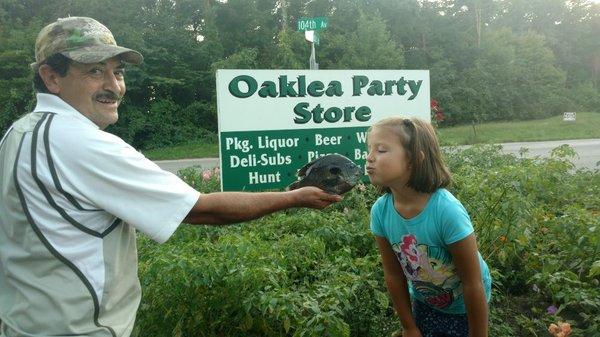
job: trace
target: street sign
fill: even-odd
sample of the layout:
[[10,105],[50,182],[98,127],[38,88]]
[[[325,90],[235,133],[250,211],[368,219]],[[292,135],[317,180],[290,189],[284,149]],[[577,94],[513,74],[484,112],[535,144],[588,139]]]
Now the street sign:
[[300,18],[297,23],[297,27],[298,31],[321,30],[327,28],[328,22],[328,21],[327,17],[316,17],[314,18]]
[[576,121],[576,112],[564,112],[563,115],[563,121]]
[[306,40],[315,44],[315,45],[319,45],[320,41],[318,31],[314,31],[310,30],[311,31],[305,31],[305,36]]

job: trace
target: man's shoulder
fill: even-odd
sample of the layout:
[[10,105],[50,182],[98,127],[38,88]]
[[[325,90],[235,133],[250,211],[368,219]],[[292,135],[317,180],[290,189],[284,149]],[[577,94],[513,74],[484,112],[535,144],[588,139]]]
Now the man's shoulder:
[[14,121],[12,125],[12,129],[18,132],[24,133],[33,131],[33,130],[43,115],[37,113],[31,112],[23,115],[15,121]]
[[78,158],[85,160],[99,156],[122,153],[124,149],[130,150],[132,147],[117,136],[99,129],[73,122],[72,118],[59,115],[54,115],[47,130],[44,130],[44,137],[47,144],[53,153],[58,156],[62,156]]
[[53,137],[58,141],[78,143],[84,144],[88,142],[115,143],[121,144],[125,142],[121,138],[117,136],[96,128],[90,127],[73,121],[73,118],[69,116],[62,116],[56,113],[50,122],[51,124],[48,129],[49,131],[49,137]]

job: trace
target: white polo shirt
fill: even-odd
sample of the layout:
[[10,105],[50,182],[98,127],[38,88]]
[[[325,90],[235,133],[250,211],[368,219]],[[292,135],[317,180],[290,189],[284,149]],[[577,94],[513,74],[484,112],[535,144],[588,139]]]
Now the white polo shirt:
[[162,170],[118,137],[105,132],[57,96],[38,93],[36,109],[14,123],[0,143],[0,317],[1,323],[0,336],[58,336],[78,334],[89,336],[127,336],[131,333],[140,299],[140,287],[137,275],[137,252],[135,244],[135,228],[161,243],[169,238],[197,201],[200,194],[173,174]]

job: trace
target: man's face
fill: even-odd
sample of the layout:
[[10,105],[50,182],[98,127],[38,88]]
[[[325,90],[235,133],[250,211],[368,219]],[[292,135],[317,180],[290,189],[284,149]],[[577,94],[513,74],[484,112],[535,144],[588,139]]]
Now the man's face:
[[75,62],[71,63],[65,77],[57,77],[57,89],[53,90],[61,98],[97,125],[101,129],[105,129],[108,125],[116,123],[118,119],[118,113],[117,109],[125,93],[126,89],[124,81],[124,69],[122,63],[116,56],[100,63],[86,64]]

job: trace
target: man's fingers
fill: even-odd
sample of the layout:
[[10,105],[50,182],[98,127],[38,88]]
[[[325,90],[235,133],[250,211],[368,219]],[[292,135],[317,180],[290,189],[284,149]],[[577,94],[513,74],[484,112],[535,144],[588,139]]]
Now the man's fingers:
[[321,209],[326,207],[335,202],[338,202],[342,200],[342,196],[327,193],[317,187],[312,186],[308,186],[296,190],[296,191],[300,197],[301,203],[304,207],[316,208]]
[[320,195],[318,200],[320,204],[318,208],[322,209],[332,204],[333,203],[338,202],[342,200],[342,197],[338,195],[333,194],[329,194],[321,190],[319,190]]
[[331,203],[336,202],[338,202],[342,200],[342,197],[339,195],[325,193],[325,200],[331,202]]

